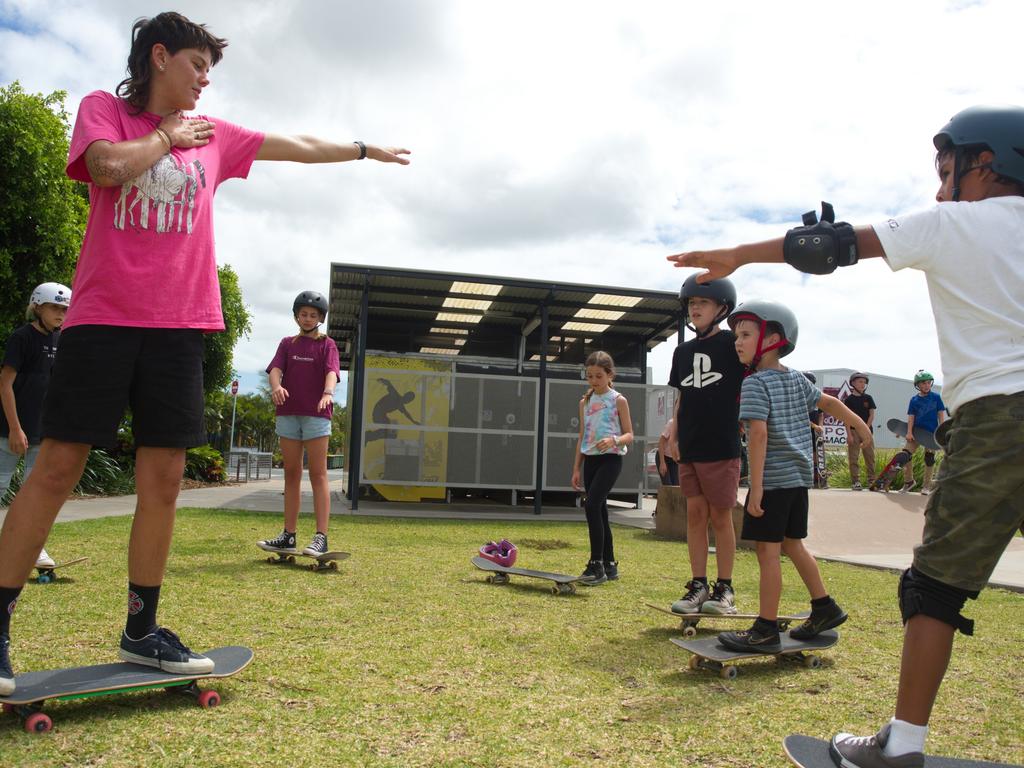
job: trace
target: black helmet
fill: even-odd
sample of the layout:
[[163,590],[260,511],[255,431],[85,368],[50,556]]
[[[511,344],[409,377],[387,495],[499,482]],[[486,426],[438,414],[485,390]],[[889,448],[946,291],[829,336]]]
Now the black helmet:
[[296,315],[301,307],[311,307],[320,311],[323,316],[326,316],[328,309],[328,301],[321,293],[314,291],[304,291],[295,298],[293,305],[293,315]]
[[[957,149],[956,173],[960,174],[967,169],[959,168],[961,149],[969,147],[985,148],[993,152],[992,171],[1024,185],[1024,108],[1017,106],[979,106],[968,108],[956,114],[933,138],[933,144],[940,153],[952,147]],[[954,179],[954,186],[959,187],[959,179]]]
[[721,278],[702,283],[697,282],[698,273],[694,273],[685,280],[679,292],[679,297],[682,307],[684,321],[687,327],[697,333],[690,321],[688,309],[688,298],[707,298],[725,306],[712,323],[712,328],[724,319],[735,309],[737,301],[737,294],[734,284],[727,278]]
[[858,378],[863,378],[865,381],[865,386],[869,381],[869,376],[865,373],[857,371],[851,374],[848,379],[848,383],[852,388],[853,384],[853,381]]
[[[775,329],[767,328],[766,333],[781,331],[785,342],[779,347],[779,358],[787,355],[794,350],[798,336],[798,324],[795,314],[786,306],[776,301],[763,299],[756,299],[743,302],[728,316],[729,327],[734,330],[738,321],[746,319],[755,319],[770,325],[776,325]],[[755,359],[759,360],[763,353],[770,350],[759,350]]]
[[816,377],[814,373],[809,371],[804,371],[803,374],[807,380],[814,384],[818,383]]

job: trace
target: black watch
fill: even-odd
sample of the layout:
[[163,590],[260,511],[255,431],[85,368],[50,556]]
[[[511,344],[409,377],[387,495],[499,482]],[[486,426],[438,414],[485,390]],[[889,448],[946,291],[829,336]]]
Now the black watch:
[[365,143],[361,141],[357,140],[353,143],[359,148],[360,152],[359,156],[357,159],[361,160],[366,158],[367,154],[367,149]]

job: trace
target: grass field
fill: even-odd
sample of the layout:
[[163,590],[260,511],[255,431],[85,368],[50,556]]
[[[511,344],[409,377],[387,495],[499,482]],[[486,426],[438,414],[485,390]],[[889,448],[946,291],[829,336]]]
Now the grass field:
[[[332,520],[331,545],[354,553],[337,572],[312,573],[294,566],[270,566],[253,543],[280,530],[280,516],[219,510],[182,510],[160,611],[161,620],[197,649],[240,643],[255,648],[256,661],[237,677],[210,683],[223,695],[222,707],[204,712],[183,697],[148,692],[47,705],[56,729],[45,735],[25,734],[14,717],[0,719],[0,766],[30,766],[348,766],[784,766],[780,739],[792,731],[827,737],[841,728],[870,733],[892,714],[901,639],[894,574],[836,564],[821,565],[829,589],[852,615],[820,670],[758,660],[743,667],[735,681],[685,669],[688,655],[669,642],[679,623],[642,605],[646,600],[667,605],[678,597],[688,572],[684,544],[657,539],[645,530],[614,528],[623,579],[562,598],[547,593],[545,582],[520,580],[504,586],[489,585],[468,560],[482,542],[506,536],[520,544],[520,566],[579,573],[588,557],[583,523],[509,523],[338,517]],[[14,618],[12,660],[17,671],[113,661],[125,602],[127,517],[56,525],[47,548],[63,557],[87,555],[92,559],[52,585],[28,584]],[[932,719],[931,752],[1024,763],[1021,724],[1024,683],[1020,675],[1024,596],[991,589],[965,611],[978,622],[975,638],[957,637],[953,663]],[[756,559],[741,552],[735,578],[741,610],[756,606]],[[783,610],[804,610],[807,597],[791,565],[786,564]]]

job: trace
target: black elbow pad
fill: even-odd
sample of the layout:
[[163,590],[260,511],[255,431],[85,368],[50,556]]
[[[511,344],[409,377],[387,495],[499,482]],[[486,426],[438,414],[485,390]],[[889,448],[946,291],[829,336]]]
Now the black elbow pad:
[[845,222],[834,223],[834,208],[828,203],[822,201],[822,213],[820,222],[814,211],[807,212],[802,217],[804,226],[796,227],[786,233],[783,246],[785,262],[803,272],[813,274],[829,274],[841,266],[850,266],[856,263],[858,259],[856,235],[852,226]]

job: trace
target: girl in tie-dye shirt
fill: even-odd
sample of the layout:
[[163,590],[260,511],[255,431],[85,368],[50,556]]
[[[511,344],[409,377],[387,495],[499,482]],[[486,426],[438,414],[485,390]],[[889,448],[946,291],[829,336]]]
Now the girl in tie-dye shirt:
[[[614,557],[612,534],[608,518],[607,499],[621,471],[622,457],[633,440],[632,428],[628,404],[625,397],[610,387],[615,374],[613,360],[607,353],[599,351],[591,354],[586,361],[586,376],[590,388],[580,402],[580,432],[572,477],[572,486],[577,490],[586,492],[585,506],[591,547],[590,559],[582,576],[582,584],[594,585],[618,578],[618,564]],[[581,486],[581,468],[583,481]]]

